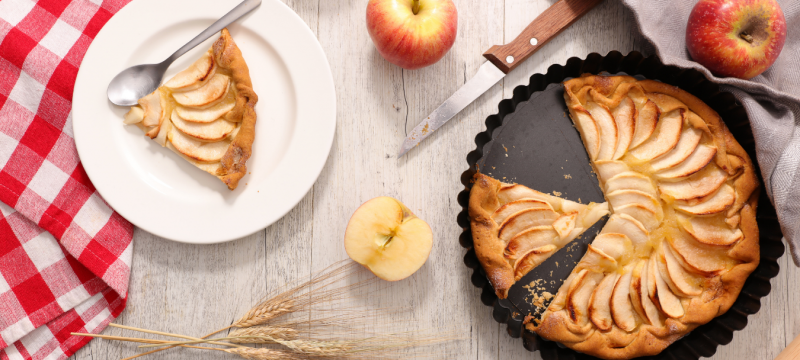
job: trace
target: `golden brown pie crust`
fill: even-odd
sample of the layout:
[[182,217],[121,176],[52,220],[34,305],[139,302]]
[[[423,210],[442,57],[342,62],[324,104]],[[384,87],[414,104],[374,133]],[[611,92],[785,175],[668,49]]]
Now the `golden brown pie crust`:
[[226,29],[222,29],[220,38],[212,45],[215,60],[221,68],[228,69],[231,73],[231,77],[236,85],[236,106],[225,115],[225,119],[234,122],[242,122],[238,133],[220,162],[221,166],[215,175],[232,190],[236,188],[240,179],[247,173],[246,162],[251,155],[255,132],[256,115],[255,108],[258,98],[253,89],[248,67],[243,58],[241,52]]

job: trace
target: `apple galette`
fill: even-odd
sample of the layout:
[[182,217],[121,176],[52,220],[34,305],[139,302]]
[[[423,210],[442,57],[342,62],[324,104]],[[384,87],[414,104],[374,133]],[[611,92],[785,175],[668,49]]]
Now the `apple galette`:
[[125,116],[124,124],[135,124],[160,145],[169,148],[200,169],[216,176],[232,190],[236,188],[240,179],[247,173],[246,162],[250,156],[255,133],[256,114],[254,108],[258,98],[253,90],[248,68],[239,49],[226,29],[222,29],[220,37],[205,54],[188,68],[177,74],[152,93],[140,99]]
[[479,172],[475,176],[470,198],[469,211],[476,255],[482,264],[499,298],[506,298],[509,290],[513,284],[538,265],[581,234],[609,212],[607,203],[598,204],[594,203],[582,204],[540,192],[518,184],[503,183]]

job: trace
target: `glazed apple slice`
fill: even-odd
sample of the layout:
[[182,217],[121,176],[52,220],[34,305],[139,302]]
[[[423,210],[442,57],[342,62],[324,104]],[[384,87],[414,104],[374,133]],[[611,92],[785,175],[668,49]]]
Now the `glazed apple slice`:
[[611,160],[614,156],[618,141],[617,127],[614,119],[608,108],[594,102],[589,102],[585,105],[587,110],[591,115],[598,127],[599,133],[600,145],[597,157],[597,160]]
[[622,330],[629,332],[635,329],[637,325],[637,317],[631,301],[630,293],[632,276],[632,272],[629,270],[621,275],[616,283],[610,301],[610,311],[615,324]]
[[688,214],[699,215],[711,215],[723,212],[735,203],[735,191],[732,186],[725,184],[713,196],[698,203],[691,205],[682,201],[675,202],[675,208]]
[[640,145],[630,151],[630,154],[641,161],[648,161],[663,155],[672,150],[676,147],[679,141],[684,120],[682,108],[680,111],[673,111],[663,116],[660,120],[656,133]]
[[713,160],[716,154],[716,147],[707,145],[701,144],[696,149],[688,158],[678,165],[672,168],[656,173],[656,176],[661,179],[673,179],[687,177],[701,170]]
[[642,279],[642,275],[643,269],[647,262],[640,259],[632,269],[629,294],[632,307],[640,319],[647,323],[648,319],[643,307],[641,297],[647,292],[641,287],[643,286]]
[[610,331],[614,322],[611,313],[611,299],[615,285],[620,276],[618,273],[610,273],[603,278],[592,294],[588,310],[589,319],[602,331]]
[[655,230],[661,224],[654,211],[640,204],[629,204],[615,209],[615,214],[623,215],[627,215],[635,219],[643,225],[648,232]]
[[215,121],[233,109],[236,103],[235,98],[229,94],[221,101],[207,108],[189,108],[181,106],[176,106],[176,111],[181,118],[189,122],[202,123],[207,123]]
[[579,106],[575,109],[571,109],[571,113],[573,121],[580,133],[587,151],[591,160],[596,160],[600,150],[600,131],[597,124],[590,114],[585,108]]
[[635,131],[631,142],[628,149],[633,149],[640,145],[652,135],[656,128],[660,114],[658,107],[653,101],[647,100],[638,112],[634,127]]
[[662,194],[677,200],[688,200],[699,199],[713,194],[727,181],[728,177],[727,173],[716,166],[707,166],[705,169],[695,174],[676,182],[671,182],[661,181],[658,185]]
[[171,119],[174,126],[187,135],[205,141],[219,141],[229,136],[236,127],[236,124],[223,119],[219,119],[210,123],[193,123],[185,121],[178,115],[176,111],[173,111]]
[[496,210],[492,216],[496,223],[501,224],[511,215],[521,210],[538,208],[554,210],[547,202],[540,200],[528,198],[518,200],[513,201],[502,206]]
[[558,234],[552,226],[548,225],[544,225],[542,226],[534,226],[520,233],[512,238],[508,243],[505,249],[504,256],[510,259],[515,259],[533,249],[555,244],[559,237]]
[[606,193],[610,193],[617,190],[638,190],[649,194],[655,197],[657,196],[656,189],[650,178],[637,172],[629,171],[618,174],[606,181],[605,185]]
[[165,100],[158,89],[153,92],[138,100],[138,103],[141,107],[143,111],[143,116],[142,125],[147,127],[158,126],[165,117],[166,119],[165,108],[166,110]]
[[123,123],[127,125],[139,123],[143,121],[144,117],[144,112],[141,106],[132,106],[130,110],[125,114]]
[[553,254],[558,247],[551,244],[530,250],[514,263],[515,277],[515,281],[519,281],[524,275],[543,262]]
[[[649,261],[645,260],[641,269],[640,277],[639,279],[641,283],[639,287],[639,291],[638,296],[646,318],[651,325],[658,327],[662,327],[663,325],[660,312],[656,305],[654,304],[649,295],[649,287],[650,289],[649,280]],[[634,274],[634,280],[636,275]]]
[[718,246],[729,246],[743,238],[743,232],[739,229],[730,229],[725,222],[725,218],[721,216],[707,217],[693,217],[689,219],[679,215],[678,221],[685,231],[693,238],[702,244]]
[[630,170],[627,164],[621,161],[612,160],[610,161],[598,161],[594,162],[597,171],[597,175],[603,183],[615,176],[621,173],[626,172]]
[[208,50],[202,57],[197,60],[189,67],[178,73],[164,84],[164,86],[175,92],[180,92],[193,90],[202,86],[215,75],[217,67],[213,57],[213,50]]
[[618,190],[607,194],[608,199],[612,209],[616,209],[629,204],[639,204],[659,215],[661,210],[659,202],[651,194],[636,190]]
[[658,171],[675,167],[676,166],[686,160],[695,150],[699,144],[702,137],[702,131],[691,127],[684,129],[677,144],[674,149],[660,157],[652,161],[651,164],[653,171]]
[[680,258],[681,262],[686,265],[687,270],[700,275],[708,277],[715,276],[721,272],[734,265],[735,261],[727,255],[728,247],[706,245],[699,242],[690,236],[683,236],[679,235],[666,237],[674,251],[674,255]]
[[173,126],[172,122],[168,119],[163,121],[158,128],[159,129],[157,134],[153,140],[163,147],[167,144],[169,134],[172,130]]
[[612,158],[614,160],[620,159],[627,151],[633,138],[635,129],[635,121],[636,109],[633,100],[626,96],[614,110],[612,115],[616,124],[618,136],[618,140],[616,149]]
[[[523,199],[531,199],[538,200],[552,204],[548,195],[529,188],[523,185],[517,184],[503,184],[498,192],[498,200],[504,204]],[[558,209],[553,206],[553,210],[560,210]]]
[[185,135],[174,127],[170,132],[169,139],[171,143],[178,152],[198,162],[215,162],[220,160],[228,149],[231,141],[223,141],[208,143],[201,142]]
[[664,314],[671,318],[680,318],[685,314],[684,310],[680,300],[670,289],[663,279],[659,270],[658,269],[657,258],[654,254],[650,261],[650,268],[647,273],[651,275],[648,284],[652,281],[654,284],[655,291],[651,299],[654,303],[658,302],[661,310]]
[[206,83],[202,86],[194,90],[183,92],[173,93],[173,99],[179,104],[188,107],[203,107],[210,106],[223,98],[229,90],[230,78],[227,76],[217,73]]
[[564,214],[555,220],[552,225],[559,236],[563,240],[569,237],[569,236],[575,228],[576,219],[578,215],[578,212],[573,212]]
[[558,217],[558,213],[552,210],[544,208],[531,208],[519,211],[511,215],[500,225],[498,237],[504,241],[507,242],[516,235],[527,229],[534,227],[546,225],[551,225]]
[[633,248],[632,242],[625,234],[615,233],[602,233],[597,235],[590,246],[596,249],[612,258],[616,261],[620,261],[622,258],[627,259],[630,255]]
[[663,247],[664,266],[668,275],[663,277],[670,285],[674,292],[686,297],[695,296],[699,296],[703,290],[695,276],[688,272],[683,265],[680,264],[673,252],[671,245],[670,246],[667,242]]
[[603,278],[603,274],[586,270],[582,270],[583,275],[579,275],[570,285],[567,295],[566,303],[565,307],[572,321],[577,324],[582,325],[588,323],[588,312],[589,302],[593,292],[597,286],[599,281]]
[[646,246],[649,239],[649,233],[643,225],[636,219],[626,214],[615,213],[610,218],[601,232],[602,235],[607,233],[612,234],[624,234],[631,242],[633,247],[637,254],[643,253],[647,250]]

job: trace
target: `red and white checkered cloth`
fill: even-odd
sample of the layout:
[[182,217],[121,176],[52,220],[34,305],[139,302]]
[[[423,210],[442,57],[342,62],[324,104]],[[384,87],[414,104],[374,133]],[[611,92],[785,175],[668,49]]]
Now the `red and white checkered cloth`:
[[0,350],[0,359],[64,359],[88,342],[89,338],[69,336],[70,332],[99,332],[125,308],[131,261],[133,226],[108,207],[93,187],[79,161],[72,133],[71,104],[74,84],[80,63],[89,45],[100,29],[128,0],[40,0],[0,0]]

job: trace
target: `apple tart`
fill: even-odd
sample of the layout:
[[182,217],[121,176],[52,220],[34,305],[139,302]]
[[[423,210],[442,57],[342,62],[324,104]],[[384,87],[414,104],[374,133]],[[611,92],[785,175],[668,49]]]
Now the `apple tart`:
[[479,172],[475,177],[469,200],[469,212],[476,254],[497,294],[501,298],[506,298],[512,285],[530,271],[581,234],[609,212],[607,203],[582,204],[537,191],[519,184],[511,184],[503,183]]
[[581,136],[610,207],[611,215],[606,225],[560,288],[540,320],[530,321],[525,326],[545,339],[559,342],[577,351],[607,359],[625,359],[656,354],[695,328],[726,312],[737,298],[747,278],[759,263],[759,235],[755,217],[758,194],[758,182],[751,159],[733,137],[716,112],[691,94],[660,82],[624,76],[585,76],[564,82],[565,98],[573,122]]
[[255,131],[256,114],[254,108],[259,99],[253,90],[248,67],[243,58],[241,52],[231,37],[227,29],[223,29],[219,38],[206,53],[186,69],[178,73],[152,93],[140,99],[125,116],[124,124],[134,124],[143,130],[146,135],[162,146],[167,147],[198,168],[217,177],[231,190],[236,188],[240,179],[247,173],[246,163],[251,154]]

